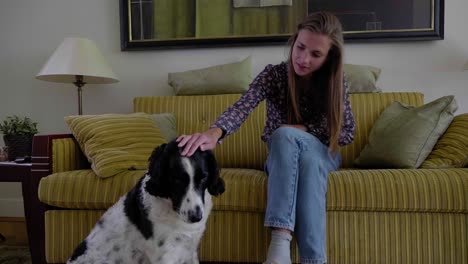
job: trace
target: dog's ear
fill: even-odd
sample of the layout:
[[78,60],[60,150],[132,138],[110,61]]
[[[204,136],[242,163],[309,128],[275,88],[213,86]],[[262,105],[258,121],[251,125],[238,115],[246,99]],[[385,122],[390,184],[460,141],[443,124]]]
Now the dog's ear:
[[162,197],[168,197],[168,190],[164,187],[168,185],[164,183],[165,178],[162,172],[163,158],[163,154],[168,144],[163,144],[158,147],[154,149],[149,159],[148,172],[150,176],[150,180],[148,182],[145,187],[146,191],[152,195]]
[[152,175],[157,172],[157,171],[159,168],[159,161],[165,148],[168,145],[165,143],[155,148],[150,156],[148,160],[149,164],[148,165],[148,172],[151,176]]
[[207,161],[209,176],[208,187],[208,191],[211,195],[216,196],[220,195],[220,194],[224,193],[225,189],[225,185],[224,181],[220,176],[220,171],[213,153],[210,151],[206,151],[207,153]]
[[225,192],[225,184],[223,179],[218,175],[210,185],[208,186],[208,190],[211,195],[216,196],[217,196]]

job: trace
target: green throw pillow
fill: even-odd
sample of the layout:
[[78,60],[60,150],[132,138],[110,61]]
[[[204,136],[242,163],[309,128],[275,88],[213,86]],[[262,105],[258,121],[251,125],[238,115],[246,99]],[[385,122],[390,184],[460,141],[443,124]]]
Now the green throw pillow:
[[176,119],[174,114],[172,113],[161,113],[159,114],[153,114],[151,115],[157,127],[160,129],[161,133],[167,142],[168,142],[177,137],[176,124]]
[[381,69],[373,66],[364,65],[344,64],[344,71],[348,82],[349,92],[352,93],[364,93],[381,92],[381,90],[375,85],[381,73]]
[[369,135],[369,141],[355,161],[356,167],[385,168],[418,168],[430,153],[439,138],[445,131],[453,119],[453,113],[457,110],[457,105],[454,96],[446,96],[419,107],[408,106],[398,102],[394,102],[384,110],[374,124]]
[[71,116],[65,117],[65,120],[79,144],[83,152],[91,164],[91,167],[98,176],[103,178],[112,176],[124,171],[131,170],[143,170],[147,169],[148,160],[154,148],[166,142],[160,130],[155,124],[155,122],[149,114],[141,113],[135,113],[131,114],[111,114]]
[[421,168],[461,168],[468,165],[468,112],[455,117],[446,131],[437,142],[437,143],[426,160],[422,163]]
[[171,73],[168,74],[168,83],[174,90],[176,95],[200,95],[223,94],[227,94],[244,93],[248,88],[252,80],[252,75],[251,58],[250,56],[239,62],[213,66],[206,68],[188,71]]

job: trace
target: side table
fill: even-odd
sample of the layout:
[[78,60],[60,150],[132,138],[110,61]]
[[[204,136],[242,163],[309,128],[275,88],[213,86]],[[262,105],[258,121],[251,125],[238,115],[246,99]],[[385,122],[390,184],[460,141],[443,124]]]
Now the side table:
[[[31,171],[32,163],[0,162],[0,182],[20,182],[22,186],[23,203],[26,222],[27,233],[29,234],[31,230],[32,226],[30,212],[31,212],[30,207],[31,203],[30,202],[31,198],[30,191],[30,183]],[[28,234],[28,241],[29,245],[32,245],[31,240]]]

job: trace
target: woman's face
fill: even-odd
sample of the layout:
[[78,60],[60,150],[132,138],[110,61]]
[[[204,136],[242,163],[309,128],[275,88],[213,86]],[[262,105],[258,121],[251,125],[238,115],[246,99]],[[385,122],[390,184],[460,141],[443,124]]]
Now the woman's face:
[[303,77],[309,75],[320,68],[325,62],[327,57],[328,52],[331,47],[331,41],[329,37],[325,35],[312,32],[306,29],[303,29],[299,31],[296,41],[293,46],[292,55],[292,62],[295,72],[299,76]]

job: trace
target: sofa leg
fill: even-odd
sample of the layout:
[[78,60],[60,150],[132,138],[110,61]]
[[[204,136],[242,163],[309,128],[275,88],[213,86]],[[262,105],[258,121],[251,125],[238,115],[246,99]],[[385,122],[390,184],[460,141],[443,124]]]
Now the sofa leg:
[[33,227],[28,231],[29,243],[29,247],[31,256],[32,264],[46,264],[45,251],[45,235],[44,214],[45,208],[37,209],[35,210],[39,211],[34,214],[36,215],[32,217],[33,221]]
[[32,263],[33,264],[46,264],[45,251],[45,213],[47,206],[39,201],[38,196],[38,188],[40,178],[36,177],[29,177],[29,182],[24,183],[24,187],[23,194],[29,194],[27,195],[23,195],[24,199],[25,214],[27,226],[28,240]]

